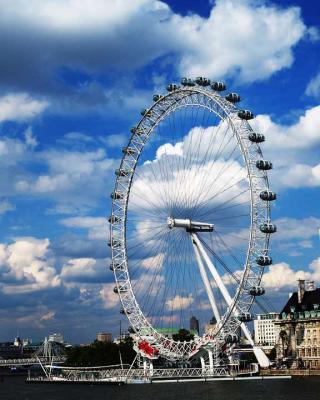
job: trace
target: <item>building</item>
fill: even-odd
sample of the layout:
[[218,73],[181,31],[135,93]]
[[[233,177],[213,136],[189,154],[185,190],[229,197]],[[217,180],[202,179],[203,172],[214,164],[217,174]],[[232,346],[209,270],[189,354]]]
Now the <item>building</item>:
[[22,345],[18,346],[13,343],[15,342],[6,342],[4,343],[0,343],[0,359],[15,359],[22,358],[23,354],[23,349]]
[[279,326],[275,324],[275,320],[279,319],[279,313],[267,313],[265,314],[257,314],[257,318],[253,321],[254,323],[254,340],[256,345],[263,347],[274,347],[278,341],[279,333]]
[[59,343],[63,344],[64,342],[64,338],[62,334],[60,333],[54,333],[50,335],[49,336],[48,341],[53,342]]
[[196,331],[199,336],[199,323],[198,319],[194,316],[193,315],[190,319],[190,329],[188,330],[192,331]]
[[209,322],[205,326],[205,334],[213,333],[211,332],[215,329],[217,322],[214,316],[213,316]]
[[108,343],[112,342],[112,337],[111,333],[101,332],[103,333],[98,333],[97,336],[97,341],[99,342],[103,342]]
[[280,314],[278,320],[274,322],[279,328],[279,339],[276,347],[277,353],[277,358],[280,362],[284,362],[288,365],[294,367],[320,368],[320,289],[315,288],[314,283],[303,280],[298,280],[298,291],[292,294]]

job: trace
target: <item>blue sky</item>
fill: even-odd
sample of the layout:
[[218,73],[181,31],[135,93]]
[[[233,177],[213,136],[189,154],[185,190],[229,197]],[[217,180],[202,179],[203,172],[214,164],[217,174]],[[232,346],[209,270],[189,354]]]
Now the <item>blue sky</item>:
[[63,331],[67,340],[74,342],[90,342],[99,330],[117,332],[120,317],[117,297],[112,293],[113,277],[109,270],[108,225],[106,219],[110,212],[110,196],[114,182],[114,171],[119,163],[122,147],[128,140],[130,127],[140,119],[140,109],[152,104],[152,94],[165,90],[166,84],[183,76],[195,77],[201,75],[226,82],[229,88],[240,93],[242,98],[241,107],[252,109],[257,116],[252,125],[266,136],[267,140],[263,147],[265,157],[273,161],[275,168],[270,177],[271,186],[278,192],[278,199],[273,208],[273,219],[279,227],[271,246],[274,263],[263,279],[270,299],[278,308],[294,288],[298,277],[313,279],[320,286],[320,265],[318,228],[320,224],[319,201],[320,171],[320,12],[318,1],[215,1],[93,0],[89,1],[63,0],[18,0],[11,2],[0,0],[0,27],[0,166],[0,341],[12,338],[18,329],[23,337],[41,338],[54,331]]

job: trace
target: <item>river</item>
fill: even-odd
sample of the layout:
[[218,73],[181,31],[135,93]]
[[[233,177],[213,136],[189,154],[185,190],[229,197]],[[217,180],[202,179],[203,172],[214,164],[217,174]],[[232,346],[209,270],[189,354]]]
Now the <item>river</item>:
[[0,384],[0,400],[124,400],[199,400],[279,400],[320,400],[320,377],[296,378],[289,380],[258,380],[202,382],[149,384],[116,386],[98,385],[56,384],[25,384],[25,377],[5,377]]

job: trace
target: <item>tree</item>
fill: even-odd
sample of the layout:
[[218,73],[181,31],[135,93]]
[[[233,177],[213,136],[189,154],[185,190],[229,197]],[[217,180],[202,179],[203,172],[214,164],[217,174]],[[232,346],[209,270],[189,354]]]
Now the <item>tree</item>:
[[177,334],[173,334],[172,336],[173,340],[182,342],[185,341],[190,341],[194,339],[194,335],[188,330],[183,328],[180,328]]

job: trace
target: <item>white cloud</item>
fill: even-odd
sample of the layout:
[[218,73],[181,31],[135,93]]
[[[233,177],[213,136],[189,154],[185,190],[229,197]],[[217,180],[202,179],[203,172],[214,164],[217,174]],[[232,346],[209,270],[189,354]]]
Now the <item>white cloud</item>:
[[60,221],[61,224],[67,227],[73,228],[88,229],[88,238],[94,240],[105,240],[108,236],[109,231],[109,227],[108,223],[106,219],[102,217],[72,217],[66,218]]
[[283,9],[275,6],[249,0],[238,1],[234,0],[217,0],[208,19],[191,16],[183,18],[174,17],[177,26],[177,30],[180,34],[180,40],[184,41],[185,50],[182,54],[179,68],[181,72],[194,76],[204,74],[218,78],[228,75],[234,76],[243,81],[253,81],[267,78],[277,71],[291,66],[293,62],[292,47],[303,37],[306,28],[301,20],[299,9],[294,7]]
[[103,285],[100,291],[100,298],[101,298],[103,302],[104,308],[109,309],[113,308],[120,305],[119,296],[113,292],[115,285],[114,283],[110,283]]
[[192,304],[194,300],[192,294],[189,294],[187,297],[178,295],[166,301],[166,305],[169,310],[173,310],[173,311],[177,310],[181,310],[187,308]]
[[318,105],[305,111],[304,115],[300,116],[298,122],[289,126],[277,124],[271,120],[271,117],[267,115],[258,115],[250,124],[266,135],[266,141],[263,145],[263,148],[271,149],[275,149],[278,151],[285,149],[304,149],[309,148],[320,142],[320,135],[319,131],[320,119],[320,105]]
[[8,94],[4,96],[0,97],[0,122],[8,120],[15,121],[21,121],[28,120],[34,118],[43,112],[45,108],[47,108],[49,104],[46,100],[38,100],[34,98],[26,93],[18,93],[16,94]]
[[[7,31],[23,26],[23,30],[16,30],[17,34],[14,39],[10,36],[10,53],[4,46],[2,60],[3,70],[7,71],[10,65],[15,64],[16,74],[22,82],[27,79],[28,70],[24,71],[26,65],[31,66],[38,65],[40,81],[61,65],[83,69],[90,71],[104,70],[108,67],[136,68],[146,64],[163,55],[174,54],[179,72],[193,76],[204,73],[217,78],[228,75],[248,82],[267,78],[274,73],[284,68],[290,67],[294,59],[292,49],[306,33],[306,28],[301,18],[299,8],[295,7],[280,7],[250,0],[217,0],[213,6],[209,18],[203,18],[194,14],[183,16],[174,13],[165,2],[152,0],[118,0],[107,6],[104,0],[79,1],[73,0],[52,2],[19,0],[9,3],[3,0],[0,22],[2,37],[6,37]],[[23,51],[23,43],[28,40],[33,43],[28,52]],[[316,32],[311,30],[308,35],[314,39]],[[19,65],[16,54],[20,57]],[[9,75],[4,78],[11,79]]]
[[268,272],[263,275],[262,283],[264,287],[274,289],[280,289],[284,287],[293,287],[297,285],[297,279],[310,279],[311,275],[309,272],[306,272],[303,270],[294,271],[287,263],[283,262],[277,264],[271,265]]
[[93,138],[92,137],[80,132],[70,132],[66,134],[65,134],[63,138],[63,140],[71,141],[84,142],[92,142],[93,140]]
[[122,134],[118,133],[120,134],[114,134],[108,135],[103,138],[103,140],[106,144],[108,147],[117,148],[121,148],[121,146],[123,146],[127,143],[129,139],[129,135],[128,134],[126,135]]
[[282,175],[281,183],[287,187],[297,188],[302,187],[313,187],[320,186],[320,163],[313,167],[305,164],[297,164],[292,166],[288,169],[287,173]]
[[46,321],[53,320],[56,314],[56,312],[54,311],[48,311],[47,313],[41,316],[40,321]]
[[163,253],[159,253],[154,256],[145,258],[141,261],[141,266],[147,270],[157,269],[159,271],[161,270],[165,258],[165,254]]
[[31,127],[28,127],[24,133],[25,141],[26,145],[32,148],[36,147],[38,144],[36,137],[34,135]]
[[320,72],[314,76],[310,81],[307,86],[305,92],[306,95],[315,97],[319,97],[320,95]]
[[290,267],[290,265],[284,262],[272,265],[269,267],[269,271],[263,275],[262,284],[267,288],[278,290],[285,287],[296,287],[298,279],[304,279],[318,281],[320,280],[320,257],[311,262],[308,270],[295,270]]
[[48,168],[48,173],[38,175],[30,174],[22,179],[14,179],[15,190],[20,193],[25,193],[36,196],[48,197],[63,205],[66,210],[70,205],[75,210],[95,204],[105,193],[105,188],[110,174],[113,170],[114,161],[107,158],[104,150],[101,148],[94,151],[62,151],[52,150],[35,154],[35,158],[44,166]]
[[14,243],[8,245],[0,244],[0,271],[2,271],[4,277],[14,279],[21,284],[8,284],[2,288],[5,293],[10,294],[25,293],[59,286],[61,282],[54,265],[54,260],[50,254],[49,247],[49,239],[36,239],[32,237],[27,237],[23,238],[17,238]]
[[311,42],[315,42],[320,40],[320,31],[318,27],[312,26],[308,28],[307,33]]
[[315,187],[320,185],[320,167],[318,154],[320,147],[320,106],[316,106],[305,111],[304,115],[300,116],[297,122],[291,125],[283,125],[273,122],[270,116],[266,115],[258,115],[251,123],[254,129],[262,133],[266,136],[266,142],[262,144],[262,149],[265,157],[274,162],[274,171],[271,172],[271,183],[276,190],[280,190],[287,187],[297,188],[302,187]]
[[61,277],[64,278],[78,278],[79,276],[83,276],[94,275],[96,271],[94,267],[95,267],[96,263],[96,260],[92,258],[79,258],[77,259],[70,259],[67,263],[63,265],[61,272]]
[[0,215],[3,214],[7,213],[6,212],[15,210],[15,208],[8,200],[2,199],[4,200],[0,200]]
[[313,237],[318,235],[318,231],[320,224],[320,219],[313,217],[310,217],[302,219],[286,218],[281,218],[275,221],[276,226],[277,225],[278,229],[275,237],[277,241],[290,241],[296,239],[309,239]]

